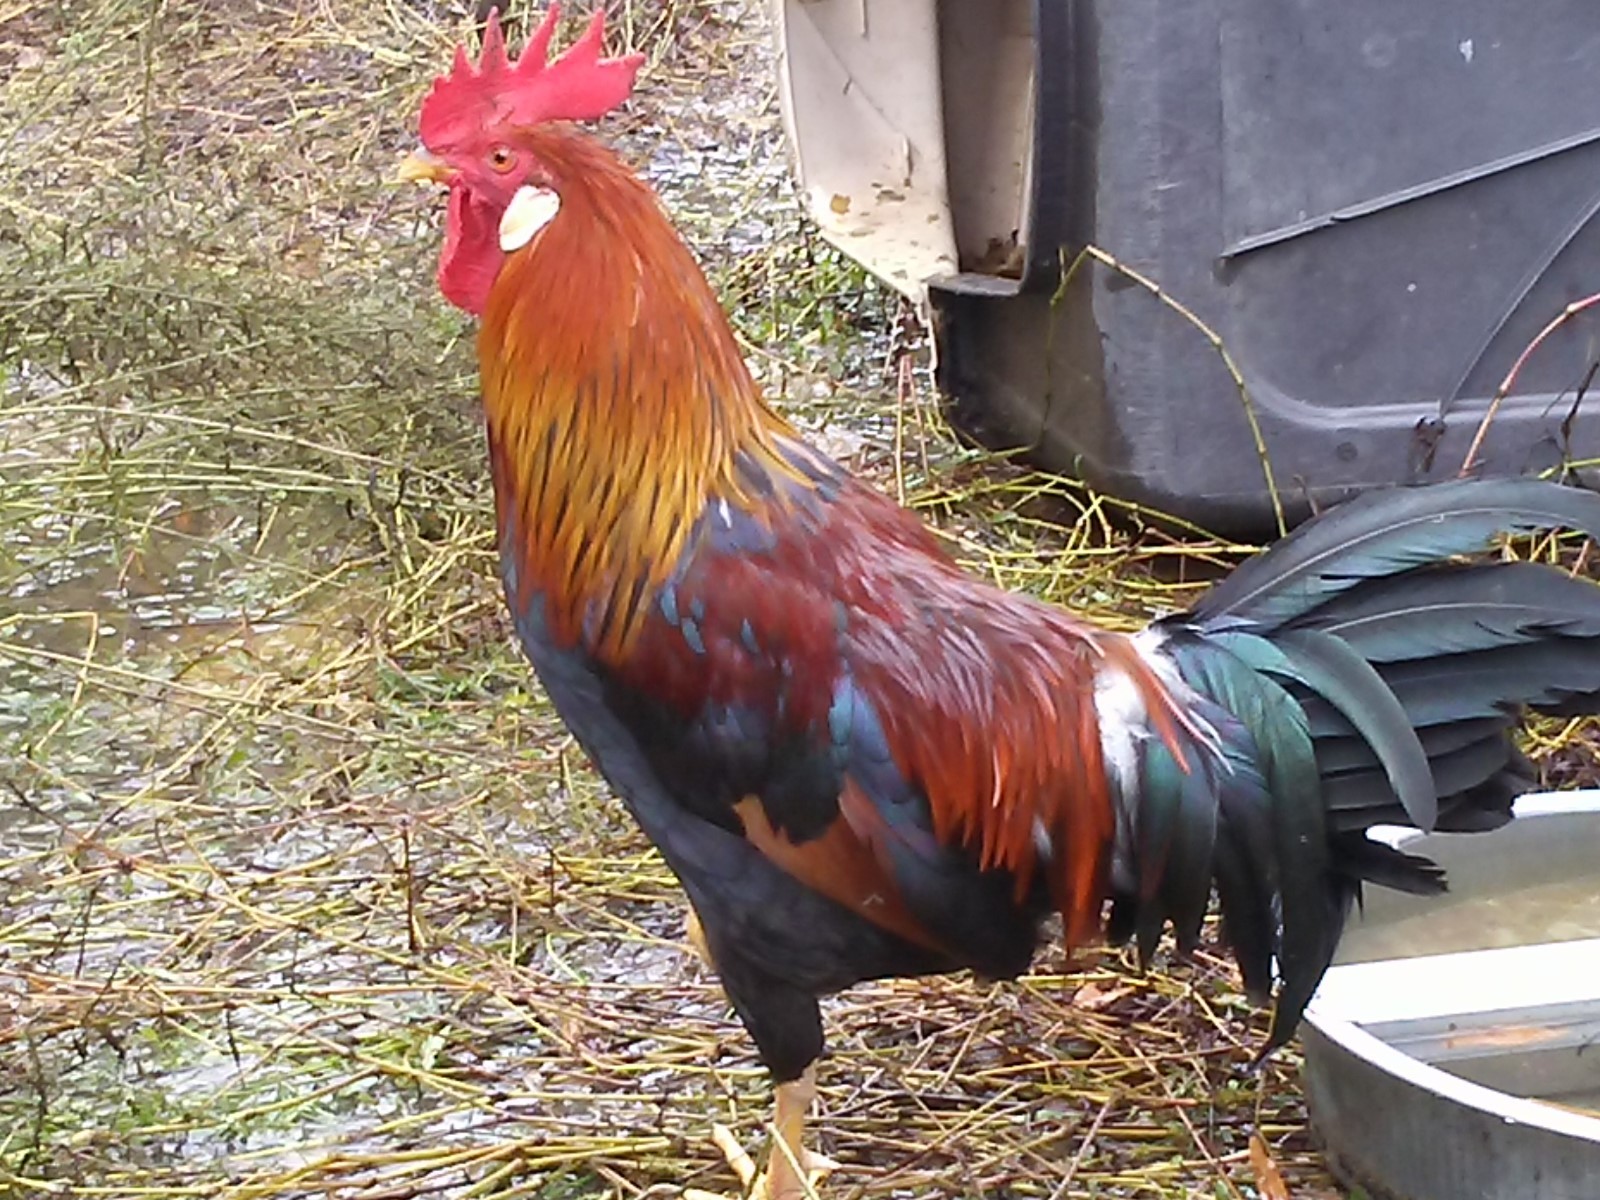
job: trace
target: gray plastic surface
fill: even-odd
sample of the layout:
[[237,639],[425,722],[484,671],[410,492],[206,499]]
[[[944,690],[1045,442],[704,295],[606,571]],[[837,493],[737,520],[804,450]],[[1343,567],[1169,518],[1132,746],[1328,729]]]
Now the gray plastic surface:
[[[1037,0],[1037,113],[1023,280],[957,275],[933,288],[943,384],[963,422],[993,443],[1028,446],[1041,464],[1223,531],[1266,532],[1273,512],[1239,394],[1216,351],[1195,327],[1149,292],[1106,267],[1087,264],[1053,305],[1060,251],[1092,243],[1156,282],[1219,335],[1246,378],[1281,492],[1292,510],[1333,501],[1360,487],[1456,474],[1492,395],[1521,351],[1568,304],[1600,288],[1600,4],[1595,0],[1440,0],[1400,5],[1391,0]],[[1573,404],[1596,355],[1600,315],[1577,315],[1533,355],[1494,422],[1480,459],[1486,473],[1524,473],[1600,455],[1600,396]]]

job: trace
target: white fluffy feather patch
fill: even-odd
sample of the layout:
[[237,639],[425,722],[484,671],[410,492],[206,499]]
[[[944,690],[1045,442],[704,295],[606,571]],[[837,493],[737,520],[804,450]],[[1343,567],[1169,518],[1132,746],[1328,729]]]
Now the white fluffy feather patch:
[[[1141,783],[1141,743],[1155,736],[1143,696],[1133,678],[1112,667],[1103,665],[1096,677],[1094,698],[1108,780],[1112,788],[1117,824],[1112,860],[1113,883],[1119,890],[1130,891],[1136,887],[1137,830]],[[1221,754],[1218,733],[1193,710],[1201,699],[1186,682],[1165,648],[1168,636],[1163,630],[1148,628],[1130,637],[1130,644],[1157,677],[1182,713],[1181,720],[1193,743],[1200,751]]]
[[1104,758],[1109,779],[1116,793],[1124,797],[1136,794],[1138,787],[1138,743],[1149,736],[1148,715],[1142,694],[1132,678],[1114,666],[1103,665],[1096,676],[1094,698]]
[[524,185],[518,189],[502,216],[498,231],[500,248],[508,254],[524,246],[558,214],[561,204],[559,193],[547,188]]
[[[1103,665],[1096,677],[1094,698],[1107,776],[1112,789],[1116,821],[1112,866],[1113,885],[1122,891],[1132,891],[1137,883],[1135,847],[1139,790],[1140,743],[1152,735],[1143,696],[1133,679],[1119,669]],[[1131,638],[1134,648],[1164,682],[1176,674],[1160,650],[1166,637],[1157,630],[1145,629]]]

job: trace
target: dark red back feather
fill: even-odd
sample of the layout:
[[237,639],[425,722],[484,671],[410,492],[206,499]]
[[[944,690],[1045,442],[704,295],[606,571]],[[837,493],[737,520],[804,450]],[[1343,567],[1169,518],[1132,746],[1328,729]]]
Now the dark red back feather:
[[[709,703],[780,707],[787,729],[824,728],[838,679],[847,673],[872,701],[899,771],[926,794],[940,841],[972,846],[982,866],[1013,872],[1020,901],[1039,865],[1037,829],[1053,846],[1048,881],[1075,944],[1097,931],[1115,822],[1093,697],[1096,673],[1109,663],[1130,674],[1159,714],[1169,702],[1164,689],[1124,638],[1081,624],[1055,608],[993,588],[958,570],[914,517],[876,493],[847,481],[834,496],[809,507],[769,515],[771,546],[751,554],[692,553],[675,591],[676,608],[703,611],[694,647],[668,622],[652,622],[617,669],[629,685],[652,690],[684,713]],[[846,804],[843,813],[865,843],[875,836],[868,817]]]

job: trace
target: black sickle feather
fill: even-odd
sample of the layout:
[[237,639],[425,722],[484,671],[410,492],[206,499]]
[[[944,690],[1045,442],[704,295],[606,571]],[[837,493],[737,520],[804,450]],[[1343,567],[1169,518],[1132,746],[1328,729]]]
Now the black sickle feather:
[[[1514,748],[1505,733],[1498,732],[1490,736],[1429,760],[1432,793],[1438,797],[1450,797],[1476,786],[1504,768],[1511,759]],[[1370,769],[1323,775],[1323,801],[1330,812],[1352,811],[1397,805],[1398,800],[1381,770]]]
[[1384,663],[1463,653],[1538,640],[1554,635],[1585,638],[1600,635],[1600,616],[1595,613],[1595,585],[1589,580],[1565,576],[1543,564],[1518,562],[1469,566],[1445,566],[1360,585],[1306,617],[1303,625],[1340,637],[1370,662]]
[[[1416,731],[1421,745],[1430,762],[1441,756],[1509,729],[1512,721],[1504,715],[1420,728]],[[1347,723],[1344,735],[1327,735],[1319,738],[1315,745],[1319,768],[1325,778],[1348,772],[1376,770],[1382,768],[1373,749]]]
[[1198,623],[1219,625],[1228,617],[1271,628],[1309,612],[1366,579],[1392,576],[1415,567],[1482,550],[1497,536],[1509,532],[1566,528],[1600,536],[1600,495],[1536,480],[1467,480],[1370,492],[1306,522],[1295,533],[1246,563],[1201,598],[1192,613]]
[[1163,753],[1144,748],[1146,790],[1137,799],[1139,894],[1119,897],[1117,920],[1147,952],[1169,919],[1184,939],[1195,927],[1196,872],[1208,872],[1221,899],[1224,929],[1253,995],[1277,982],[1270,1048],[1289,1038],[1332,957],[1346,914],[1365,882],[1428,895],[1444,888],[1434,864],[1366,839],[1373,824],[1396,822],[1470,832],[1502,825],[1533,776],[1509,735],[1521,710],[1600,711],[1600,588],[1543,564],[1468,564],[1451,560],[1484,549],[1501,533],[1562,528],[1600,534],[1600,496],[1535,480],[1466,481],[1370,494],[1313,520],[1219,584],[1187,614],[1160,622],[1164,652],[1199,698],[1189,697],[1188,714],[1215,737],[1195,740],[1203,764],[1184,777]]

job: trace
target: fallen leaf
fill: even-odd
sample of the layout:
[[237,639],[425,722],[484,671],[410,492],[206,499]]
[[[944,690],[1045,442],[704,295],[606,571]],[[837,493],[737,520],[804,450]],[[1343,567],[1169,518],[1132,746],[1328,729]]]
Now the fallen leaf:
[[1251,1134],[1249,1146],[1249,1158],[1255,1178],[1256,1189],[1263,1200],[1291,1200],[1288,1188],[1264,1140],[1257,1134]]
[[1072,998],[1072,1006],[1088,1012],[1101,1011],[1122,998],[1131,994],[1135,989],[1129,986],[1104,988],[1093,981],[1077,989]]

